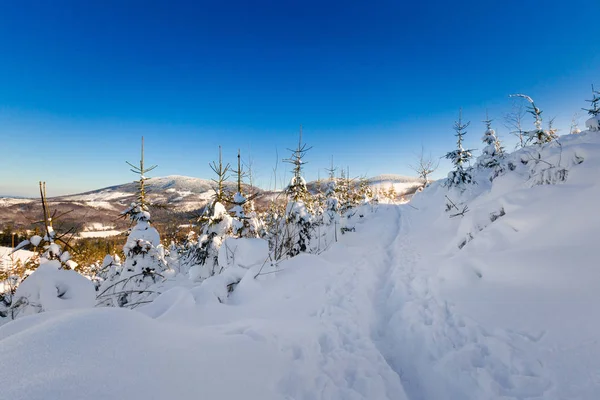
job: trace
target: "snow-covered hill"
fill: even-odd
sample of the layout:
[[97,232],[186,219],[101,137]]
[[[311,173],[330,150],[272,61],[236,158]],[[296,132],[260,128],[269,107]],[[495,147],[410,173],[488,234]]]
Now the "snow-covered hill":
[[[397,195],[400,196],[410,197],[420,187],[424,186],[424,180],[420,178],[393,174],[384,174],[373,177],[364,179],[374,192],[388,192],[393,187]],[[307,187],[313,192],[315,192],[317,188],[317,181],[312,181],[307,183]],[[361,180],[357,178],[351,179],[351,184],[357,186],[360,184]],[[327,181],[321,181],[321,191],[325,191],[327,186]]]
[[600,219],[596,201],[600,196],[600,134],[588,131],[541,146],[525,148],[506,157],[492,182],[492,170],[473,170],[477,183],[461,189],[445,187],[443,180],[432,184],[406,205],[378,204],[356,222],[355,231],[340,235],[339,241],[319,255],[302,254],[273,266],[253,266],[229,296],[220,275],[196,284],[176,276],[165,282],[162,294],[151,304],[132,310],[104,308],[49,312],[22,318],[0,327],[0,385],[3,395],[11,399],[81,398],[168,399],[337,399],[419,400],[462,399],[597,399],[600,392],[600,323],[595,316],[600,302],[600,272],[597,248]]
[[[118,230],[124,230],[127,225],[126,221],[117,221],[118,214],[136,199],[137,181],[99,189],[79,194],[54,197],[49,199],[50,206],[61,214],[68,212],[62,220],[68,224],[81,224],[81,220],[86,224],[78,226],[78,230],[86,230],[87,238],[94,234],[85,227],[91,224],[110,225],[117,225]],[[188,214],[201,208],[206,204],[213,194],[213,181],[198,178],[181,176],[169,176],[163,177],[149,178],[146,183],[146,192],[151,203],[168,205],[168,210],[161,213],[155,213],[156,222],[161,223],[169,222],[173,219],[183,223],[188,221]],[[1,198],[0,203],[0,224],[9,222],[21,226],[29,227],[32,219],[36,219],[35,215],[41,214],[41,208],[38,201],[31,199],[23,199]],[[262,195],[267,193],[258,188],[251,188],[252,192],[259,194],[259,202]],[[227,181],[226,185],[230,190],[235,190],[235,184]],[[251,189],[246,186],[246,191]]]
[[[212,189],[214,185],[212,181],[199,178],[183,176],[167,176],[163,177],[148,178],[145,185],[149,197],[153,202],[172,205],[177,211],[186,211],[198,208],[198,203],[204,203],[214,194]],[[101,207],[106,204],[111,204],[115,202],[121,203],[125,203],[133,201],[137,192],[138,186],[137,181],[100,189],[79,194],[58,197],[53,199],[58,202],[62,201],[69,202],[80,202]],[[232,182],[227,182],[226,187],[233,190],[236,185]],[[252,190],[260,192],[260,189],[255,188]]]
[[[125,229],[126,223],[115,220],[119,213],[136,199],[137,181],[77,194],[60,196],[49,199],[51,207],[58,210],[59,214],[70,212],[65,216],[66,222],[75,224],[85,218],[85,225],[78,228],[84,231],[89,224],[117,225],[120,230]],[[180,218],[180,223],[186,223],[188,214],[203,207],[214,194],[212,181],[199,178],[176,175],[172,176],[149,178],[146,182],[146,190],[151,203],[168,205],[168,212],[155,213],[155,221],[161,224],[172,218]],[[37,200],[20,198],[0,198],[0,224],[9,222],[17,225],[29,227],[32,219],[31,215],[41,214],[41,209]],[[367,179],[373,188],[387,190],[393,185],[398,195],[412,194],[421,183],[421,179],[389,174]],[[255,201],[258,209],[265,207],[271,199],[280,197],[280,192],[265,191],[257,187],[244,186],[247,193],[256,193]],[[233,182],[226,182],[226,188],[234,192],[237,185]],[[310,182],[308,186],[314,190],[316,183]],[[92,233],[87,233],[83,236],[91,237]]]
[[376,176],[368,179],[369,185],[376,190],[389,190],[392,186],[398,195],[408,194],[412,194],[420,187],[424,185],[424,180],[419,178],[390,174]]

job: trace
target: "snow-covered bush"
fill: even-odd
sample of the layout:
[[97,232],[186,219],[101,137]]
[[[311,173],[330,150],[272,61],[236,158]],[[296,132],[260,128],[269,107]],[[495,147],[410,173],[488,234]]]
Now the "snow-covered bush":
[[200,281],[221,272],[221,268],[218,261],[219,249],[224,240],[232,234],[233,224],[233,219],[229,214],[221,202],[216,201],[206,209],[206,220],[202,232],[197,241],[192,245],[184,256],[185,262],[189,267],[189,278],[194,281]]
[[477,160],[477,166],[484,168],[492,168],[494,169],[500,165],[500,160],[504,155],[503,148],[497,136],[495,131],[491,126],[491,120],[487,118],[484,122],[486,123],[486,130],[482,138],[482,141],[485,146],[482,151],[482,153]]
[[254,204],[252,200],[248,199],[240,192],[236,192],[233,197],[233,207],[229,210],[233,217],[232,224],[232,234],[237,237],[254,238],[259,237],[260,233],[262,229],[262,225],[254,208]]
[[290,201],[287,205],[285,213],[284,227],[282,229],[283,239],[282,243],[285,250],[284,254],[292,258],[302,252],[307,252],[310,247],[310,241],[313,235],[313,216],[308,210],[303,201]]
[[160,236],[157,230],[150,224],[150,213],[144,205],[132,204],[133,205],[122,214],[129,217],[132,222],[136,222],[135,226],[130,230],[129,235],[123,249],[126,258],[122,266],[112,262],[105,257],[107,263],[107,277],[98,290],[98,304],[105,306],[134,307],[151,301],[158,294],[150,287],[163,279],[162,273],[168,268],[164,256],[164,249],[160,241]]
[[220,247],[218,257],[219,263],[224,269],[232,267],[239,267],[247,269],[255,265],[264,263],[269,257],[269,248],[267,240],[256,238],[226,238]]
[[97,299],[98,305],[135,308],[140,305],[152,301],[159,293],[150,288],[165,277],[162,274],[168,267],[164,258],[165,254],[158,231],[151,225],[151,216],[145,194],[146,173],[157,167],[144,168],[144,143],[142,137],[142,149],[139,167],[132,164],[132,171],[139,174],[137,200],[121,213],[121,217],[128,218],[134,225],[129,234],[123,249],[125,256],[125,262],[120,266],[112,265],[105,256],[105,262],[109,262],[107,274],[107,278],[99,288]]
[[13,301],[10,312],[13,318],[42,312],[75,308],[89,308],[94,306],[96,293],[93,282],[74,271],[62,269],[59,260],[44,260],[35,271],[20,284],[13,297]]
[[589,131],[596,132],[600,131],[600,91],[595,90],[592,84],[592,99],[586,101],[590,103],[590,108],[583,110],[587,111],[590,117],[585,123],[586,127]]

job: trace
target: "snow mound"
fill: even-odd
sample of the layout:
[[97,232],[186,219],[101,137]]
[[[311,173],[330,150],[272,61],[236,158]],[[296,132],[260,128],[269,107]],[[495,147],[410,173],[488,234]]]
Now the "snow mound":
[[262,264],[268,259],[269,253],[268,243],[266,240],[257,238],[226,238],[219,249],[219,265],[226,266],[238,266],[246,269],[258,264]]
[[75,271],[60,269],[60,261],[49,261],[42,264],[20,284],[15,293],[13,300],[13,306],[18,306],[21,310],[18,315],[22,316],[47,311],[62,310],[76,308],[90,308],[95,306],[95,289],[93,283]]
[[0,377],[3,398],[17,400],[74,399],[98,400],[103,399],[197,399],[199,395],[204,398],[281,400],[281,396],[270,382],[278,376],[282,363],[277,344],[246,333],[239,325],[226,328],[227,334],[210,328],[184,329],[178,326],[161,323],[137,312],[118,308],[100,308],[96,309],[41,314],[21,319],[0,328],[0,367],[3,371]]

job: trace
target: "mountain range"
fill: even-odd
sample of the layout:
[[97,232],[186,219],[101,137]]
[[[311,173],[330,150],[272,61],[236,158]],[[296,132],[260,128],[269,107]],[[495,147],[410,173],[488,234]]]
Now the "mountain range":
[[[135,200],[138,187],[137,181],[81,193],[48,198],[49,207],[58,215],[65,214],[60,218],[63,228],[84,231],[120,230],[128,227],[128,221],[119,218],[119,213]],[[168,176],[149,178],[145,185],[148,198],[152,204],[168,206],[152,210],[153,218],[156,223],[185,223],[190,221],[193,217],[212,197],[214,182],[210,180],[184,176]],[[1,197],[0,202],[0,225],[11,224],[18,228],[28,228],[41,219],[42,212],[39,199],[10,197]],[[366,179],[373,189],[387,190],[393,185],[398,195],[411,195],[423,182],[419,178],[388,174]],[[257,209],[261,209],[271,200],[280,195],[282,191],[269,191],[243,184],[245,193],[254,193]],[[230,191],[236,191],[236,183],[227,181],[224,186]],[[315,181],[307,183],[310,191],[316,191],[319,185]]]

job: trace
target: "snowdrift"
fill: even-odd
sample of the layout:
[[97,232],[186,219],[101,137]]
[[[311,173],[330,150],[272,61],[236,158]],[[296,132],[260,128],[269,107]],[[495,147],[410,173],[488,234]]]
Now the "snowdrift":
[[[508,155],[497,169],[474,169],[475,185],[449,189],[439,180],[415,195],[409,205],[375,205],[354,222],[355,231],[339,235],[339,241],[320,255],[303,254],[275,265],[261,263],[265,249],[247,242],[230,241],[230,253],[219,254],[229,263],[223,275],[212,277],[195,286],[175,279],[165,281],[163,293],[151,304],[132,310],[105,308],[54,311],[25,317],[0,327],[0,388],[7,399],[150,399],[395,399],[475,399],[598,399],[600,362],[599,323],[595,317],[600,300],[600,281],[596,245],[600,220],[595,201],[600,197],[600,135],[586,131],[540,147],[529,147]],[[224,289],[235,280],[233,292]]]

